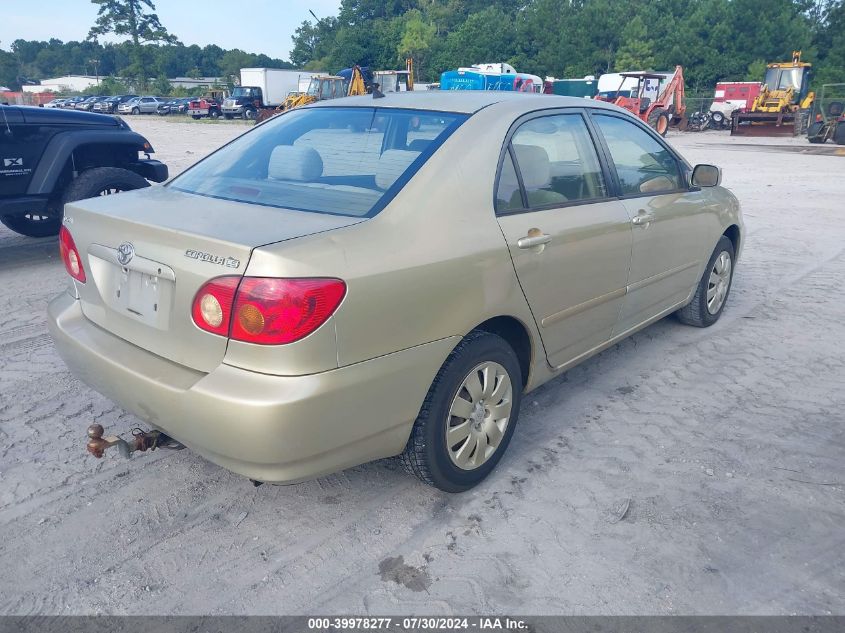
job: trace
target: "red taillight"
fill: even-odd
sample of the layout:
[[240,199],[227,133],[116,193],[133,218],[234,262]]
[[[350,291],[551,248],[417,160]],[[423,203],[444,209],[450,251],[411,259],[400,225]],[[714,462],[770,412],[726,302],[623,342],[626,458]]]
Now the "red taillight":
[[236,297],[230,337],[236,340],[267,345],[291,343],[303,338],[313,332],[329,318],[336,309],[345,295],[346,285],[342,280],[324,278],[294,279],[253,278],[248,277],[243,279]]
[[231,318],[231,311],[236,291],[241,278],[237,276],[227,276],[213,279],[202,286],[195,296],[192,307],[192,316],[196,325],[204,330],[224,336],[228,336]]
[[82,259],[71,235],[66,227],[62,226],[59,233],[59,239],[60,255],[68,273],[76,280],[82,283],[86,283],[86,277],[82,262]]
[[192,311],[194,321],[202,329],[240,341],[266,345],[286,344],[302,339],[317,329],[334,313],[346,293],[346,285],[342,280],[329,278],[284,279],[253,277],[221,277],[206,283],[195,296]]

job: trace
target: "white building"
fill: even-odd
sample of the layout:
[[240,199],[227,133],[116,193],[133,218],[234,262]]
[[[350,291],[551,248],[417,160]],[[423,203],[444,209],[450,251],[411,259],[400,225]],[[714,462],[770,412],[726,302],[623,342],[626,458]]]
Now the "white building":
[[173,87],[192,88],[198,87],[205,88],[210,88],[220,84],[222,78],[214,77],[202,77],[198,78],[184,77],[176,77],[168,79],[168,80]]
[[71,75],[61,77],[42,80],[40,85],[26,85],[22,86],[23,91],[32,93],[47,92],[69,93],[70,92],[81,92],[89,87],[97,85],[99,79],[94,76]]

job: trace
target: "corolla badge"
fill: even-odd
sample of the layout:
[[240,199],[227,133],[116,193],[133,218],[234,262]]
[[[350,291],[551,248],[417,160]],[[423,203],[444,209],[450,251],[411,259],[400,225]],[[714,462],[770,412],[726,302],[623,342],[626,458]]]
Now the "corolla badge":
[[117,251],[117,258],[120,264],[125,266],[131,261],[134,256],[135,252],[134,246],[129,242],[123,242],[118,246]]

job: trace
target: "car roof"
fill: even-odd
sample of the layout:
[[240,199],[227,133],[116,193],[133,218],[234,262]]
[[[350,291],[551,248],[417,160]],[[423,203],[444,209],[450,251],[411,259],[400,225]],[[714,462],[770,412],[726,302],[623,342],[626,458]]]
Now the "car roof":
[[[542,108],[577,107],[587,105],[584,98],[531,93],[525,93],[506,91],[442,90],[426,90],[385,94],[384,98],[374,99],[372,95],[348,97],[317,102],[305,107],[325,107],[340,106],[392,108],[402,108],[472,114],[493,104],[506,103],[513,109],[528,112]],[[615,109],[607,103],[593,100],[587,100],[591,107]]]

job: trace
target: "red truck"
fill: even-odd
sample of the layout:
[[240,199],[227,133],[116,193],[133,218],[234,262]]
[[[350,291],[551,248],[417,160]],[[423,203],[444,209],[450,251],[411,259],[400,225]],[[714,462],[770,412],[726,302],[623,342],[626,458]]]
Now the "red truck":
[[221,110],[223,101],[227,96],[225,91],[212,91],[201,97],[191,100],[188,106],[187,113],[194,119],[199,119],[205,117],[216,119],[221,116]]
[[714,97],[710,110],[713,123],[718,127],[726,128],[730,126],[731,115],[734,110],[749,111],[762,86],[761,82],[717,82]]

